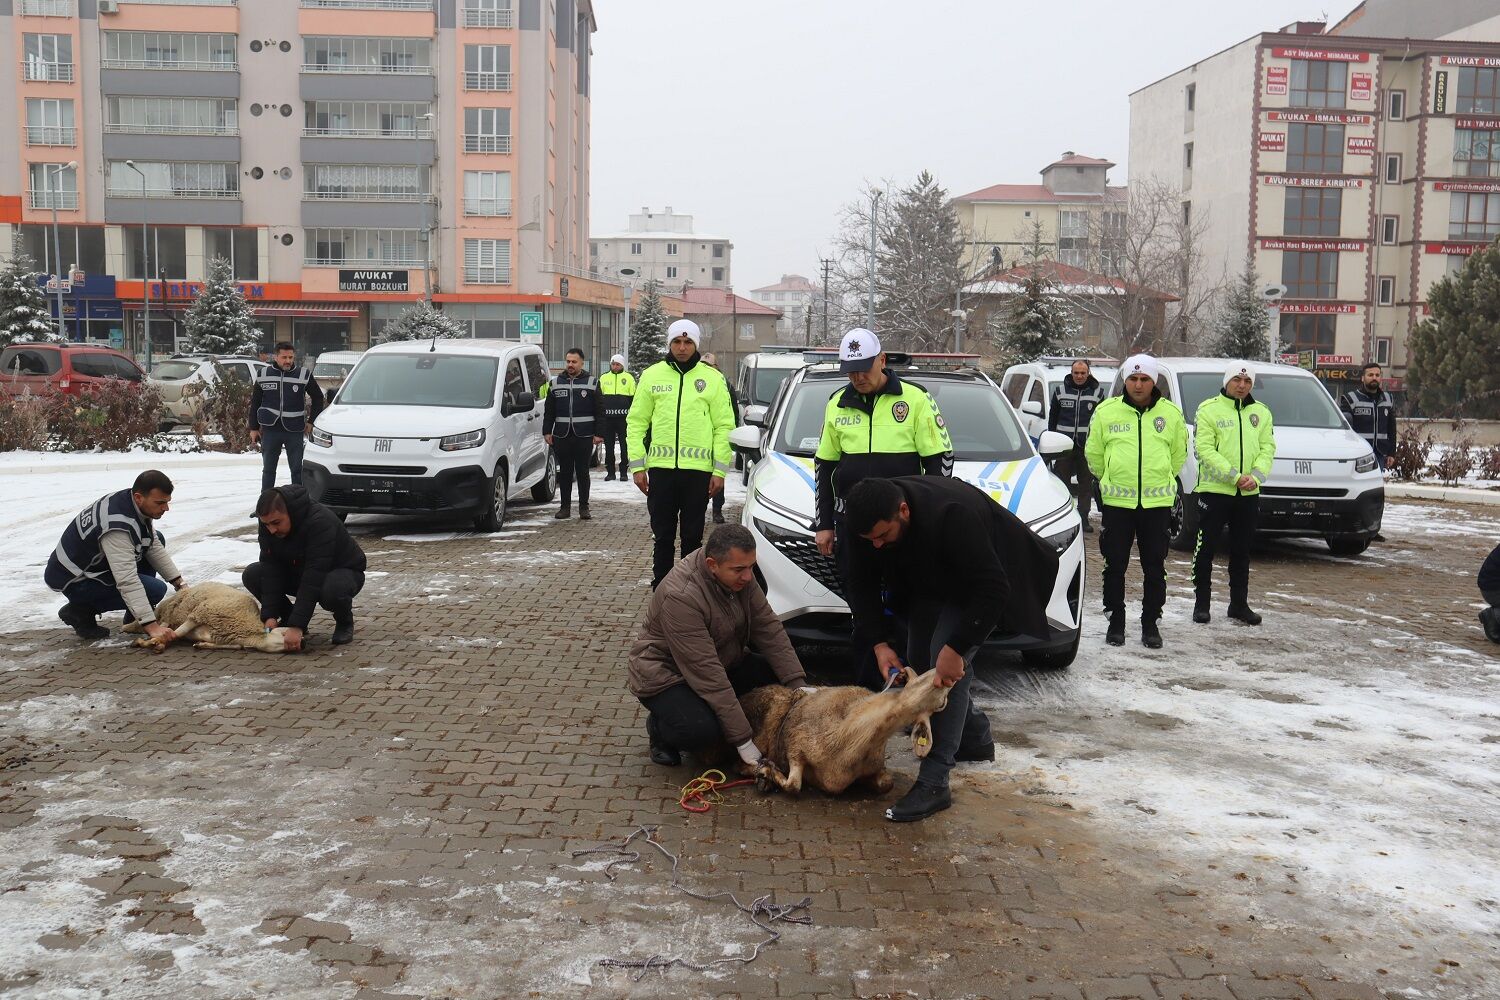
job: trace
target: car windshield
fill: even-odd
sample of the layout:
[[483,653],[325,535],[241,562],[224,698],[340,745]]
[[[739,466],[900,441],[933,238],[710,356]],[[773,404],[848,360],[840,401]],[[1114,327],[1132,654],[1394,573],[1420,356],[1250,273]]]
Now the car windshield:
[[[998,390],[986,382],[917,377],[910,379],[926,388],[936,399],[953,440],[955,460],[981,462],[1018,460],[1030,457],[1032,452],[1028,438]],[[788,454],[812,457],[817,449],[827,402],[833,392],[845,389],[848,383],[842,380],[822,379],[804,379],[783,406],[774,449]]]
[[199,366],[199,362],[187,361],[169,361],[154,364],[151,374],[154,379],[166,381],[184,380],[191,377],[197,373]]
[[[1268,373],[1257,373],[1252,397],[1270,408],[1274,424],[1278,426],[1320,429],[1335,429],[1343,426],[1343,421],[1331,398],[1318,380],[1300,375]],[[1195,418],[1197,406],[1222,390],[1223,376],[1217,373],[1184,373],[1179,375],[1185,414],[1190,422]]]
[[492,406],[499,363],[495,357],[423,352],[412,354],[372,354],[365,357],[344,384],[337,399],[340,404],[425,406],[483,408]]
[[742,401],[742,405],[769,405],[775,398],[777,391],[783,382],[798,369],[792,368],[778,368],[756,367],[749,389],[752,398]]
[[352,363],[320,362],[315,365],[313,374],[315,378],[346,378],[354,367]]

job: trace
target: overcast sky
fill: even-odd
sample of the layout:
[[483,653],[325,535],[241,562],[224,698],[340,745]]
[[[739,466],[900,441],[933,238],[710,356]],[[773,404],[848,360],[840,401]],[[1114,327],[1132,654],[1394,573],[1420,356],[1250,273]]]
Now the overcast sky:
[[1257,33],[1300,20],[1338,19],[1355,0],[848,0],[594,0],[600,27],[594,39],[592,182],[592,232],[619,232],[643,205],[694,215],[696,231],[733,239],[733,284],[740,295],[792,272],[814,277],[842,206],[868,181],[908,182],[925,167],[955,196],[995,183],[1040,183],[1039,170],[1065,150],[1112,159],[1112,182],[1127,181],[1128,93]]

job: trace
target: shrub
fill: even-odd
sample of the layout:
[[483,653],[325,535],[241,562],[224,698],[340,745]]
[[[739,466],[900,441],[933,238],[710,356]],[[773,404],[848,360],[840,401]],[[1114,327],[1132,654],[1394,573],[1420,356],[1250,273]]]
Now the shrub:
[[[240,453],[252,450],[249,434],[248,413],[252,387],[251,383],[221,376],[203,391],[202,404],[193,425],[193,431],[199,443],[204,449]],[[216,442],[205,440],[215,435],[221,440]]]
[[1461,431],[1455,437],[1432,462],[1427,471],[1449,487],[1455,485],[1474,469],[1475,461],[1472,453],[1473,437],[1471,432]]
[[1432,434],[1422,425],[1414,423],[1400,430],[1398,434],[1392,471],[1398,479],[1410,481],[1418,479],[1427,467],[1432,448]]
[[40,450],[45,446],[47,438],[47,411],[44,399],[30,396],[11,396],[0,393],[0,451],[29,450]]
[[1500,445],[1492,445],[1480,450],[1477,463],[1480,478],[1490,480],[1500,480]]
[[155,436],[163,406],[158,392],[148,384],[116,380],[106,380],[73,396],[55,391],[44,398],[48,426],[59,451],[90,450],[122,451]]

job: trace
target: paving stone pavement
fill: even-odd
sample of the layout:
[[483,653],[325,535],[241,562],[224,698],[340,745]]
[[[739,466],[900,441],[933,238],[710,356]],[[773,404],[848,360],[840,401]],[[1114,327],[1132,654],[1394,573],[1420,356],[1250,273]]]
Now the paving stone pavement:
[[[705,816],[679,810],[675,790],[696,768],[659,769],[646,760],[642,709],[623,689],[624,662],[650,574],[643,507],[600,494],[592,524],[552,522],[549,509],[516,507],[507,533],[413,542],[414,524],[386,521],[360,536],[373,566],[353,646],[331,648],[321,612],[304,656],[266,656],[175,648],[158,657],[127,648],[119,638],[84,647],[55,630],[0,637],[0,906],[0,993],[8,997],[622,997],[989,998],[1011,1000],[1374,1000],[1386,997],[1377,967],[1348,968],[1337,943],[1313,927],[1261,924],[1234,898],[1174,865],[1169,844],[1153,859],[1102,844],[1085,819],[1030,793],[1029,778],[998,765],[960,769],[954,810],[919,825],[886,824],[875,798],[763,797],[742,788]],[[690,900],[668,890],[669,867],[651,853],[606,875],[606,859],[572,853],[624,838],[643,824],[682,859],[683,881],[704,891],[810,902],[811,926],[781,925],[783,938],[752,963],[644,975],[596,967],[599,957],[670,954],[701,962],[745,957],[764,934],[723,905]],[[1419,590],[1434,606],[1434,630],[1472,618],[1466,586],[1434,572]],[[891,754],[905,788],[915,762],[893,743]]]

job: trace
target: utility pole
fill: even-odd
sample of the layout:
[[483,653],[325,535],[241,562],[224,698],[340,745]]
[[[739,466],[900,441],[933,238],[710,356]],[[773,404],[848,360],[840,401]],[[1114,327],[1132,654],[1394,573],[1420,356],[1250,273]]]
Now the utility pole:
[[830,276],[834,260],[825,258],[821,261],[823,280],[822,323],[822,343],[827,344],[829,339],[828,314],[828,307]]
[[875,304],[877,239],[878,208],[883,192],[875,191],[872,195],[872,204],[869,261],[869,275],[867,309],[867,329],[875,332],[874,308]]

